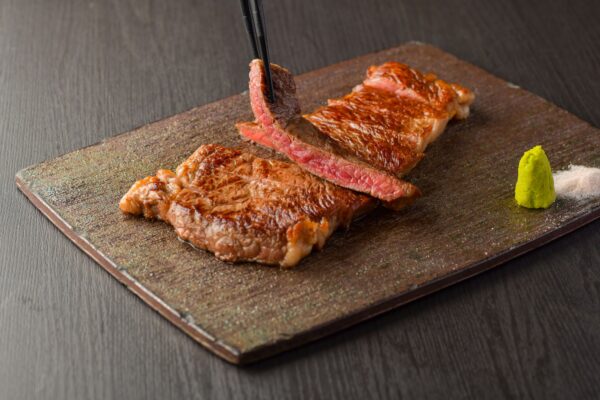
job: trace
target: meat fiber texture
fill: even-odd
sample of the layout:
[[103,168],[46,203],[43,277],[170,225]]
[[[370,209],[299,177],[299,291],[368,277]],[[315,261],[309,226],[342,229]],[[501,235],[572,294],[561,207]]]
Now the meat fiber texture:
[[411,202],[421,194],[418,188],[402,179],[423,157],[425,148],[442,133],[451,118],[467,118],[474,95],[470,90],[459,85],[446,83],[432,74],[423,74],[403,64],[392,62],[368,68],[366,80],[343,98],[329,100],[327,105],[310,114],[301,115],[293,77],[285,68],[271,64],[276,101],[269,103],[264,66],[260,60],[253,60],[250,66],[250,100],[256,121],[236,124],[242,136],[264,146],[277,150],[310,172],[343,187],[365,193],[382,200],[391,208],[399,208]]
[[432,75],[423,75],[401,64],[389,63],[369,69],[367,79],[346,96],[333,100],[313,113],[302,116],[292,75],[282,67],[272,64],[276,102],[267,101],[264,69],[261,60],[253,60],[250,71],[250,101],[257,121],[238,123],[238,128],[243,136],[285,155],[296,163],[259,158],[249,153],[212,144],[203,145],[174,171],[165,170],[136,182],[120,201],[120,208],[124,213],[162,220],[172,225],[180,238],[199,248],[209,250],[223,261],[249,261],[293,267],[314,248],[321,249],[330,235],[340,226],[348,226],[352,219],[365,214],[377,205],[375,198],[383,200],[388,207],[399,208],[412,202],[420,193],[418,188],[400,178],[418,163],[426,146],[442,132],[449,118],[466,118],[474,95],[467,89],[441,81]]
[[285,267],[293,267],[314,248],[322,248],[328,238],[337,227],[349,225],[352,219],[367,212],[375,206],[377,202],[367,196],[334,185],[308,173],[294,164],[283,161],[263,159],[248,153],[212,144],[201,146],[173,172],[169,170],[159,170],[156,175],[145,178],[135,183],[120,201],[120,208],[124,213],[162,220],[172,225],[180,238],[199,248],[213,252],[220,259],[226,261],[253,261]]

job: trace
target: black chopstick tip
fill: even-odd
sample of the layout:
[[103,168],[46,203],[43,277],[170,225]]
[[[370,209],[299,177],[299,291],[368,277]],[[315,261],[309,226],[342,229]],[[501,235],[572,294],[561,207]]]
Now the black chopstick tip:
[[241,0],[242,13],[253,50],[255,59],[259,56],[263,63],[269,91],[268,98],[271,103],[275,103],[275,96],[270,65],[265,25],[262,15],[262,5],[260,0]]

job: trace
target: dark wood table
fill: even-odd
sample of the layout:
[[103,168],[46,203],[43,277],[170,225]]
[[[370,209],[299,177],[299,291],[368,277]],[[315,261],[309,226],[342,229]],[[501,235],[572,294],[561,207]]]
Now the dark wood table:
[[[600,221],[482,275],[333,336],[249,367],[235,367],[213,356],[141,302],[78,249],[49,222],[15,189],[14,172],[23,167],[68,152],[146,123],[245,90],[250,52],[236,1],[160,1],[0,0],[0,399],[211,398],[599,398],[600,387]],[[272,59],[299,73],[411,40],[427,41],[548,99],[600,127],[600,8],[597,1],[403,1],[265,1]]]

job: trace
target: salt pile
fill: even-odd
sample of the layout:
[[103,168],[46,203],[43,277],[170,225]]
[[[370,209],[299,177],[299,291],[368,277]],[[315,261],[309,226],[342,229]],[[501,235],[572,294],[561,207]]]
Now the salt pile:
[[568,169],[563,171],[558,171],[553,174],[555,190],[558,197],[581,199],[600,196],[600,168],[593,168],[575,165],[570,165]]

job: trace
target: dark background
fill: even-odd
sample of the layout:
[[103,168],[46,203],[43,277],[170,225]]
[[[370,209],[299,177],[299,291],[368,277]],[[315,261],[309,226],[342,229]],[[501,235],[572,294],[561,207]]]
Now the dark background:
[[[600,221],[492,271],[323,340],[249,367],[233,367],[206,351],[149,308],[76,248],[15,189],[15,171],[155,120],[245,90],[250,53],[236,0],[218,1],[183,0],[165,1],[0,0],[0,399],[173,398],[479,398],[599,398],[600,379]],[[456,1],[444,0],[398,1],[264,0],[272,60],[300,73],[413,39],[431,43],[558,104],[596,126],[600,126],[600,9],[598,1]]]

